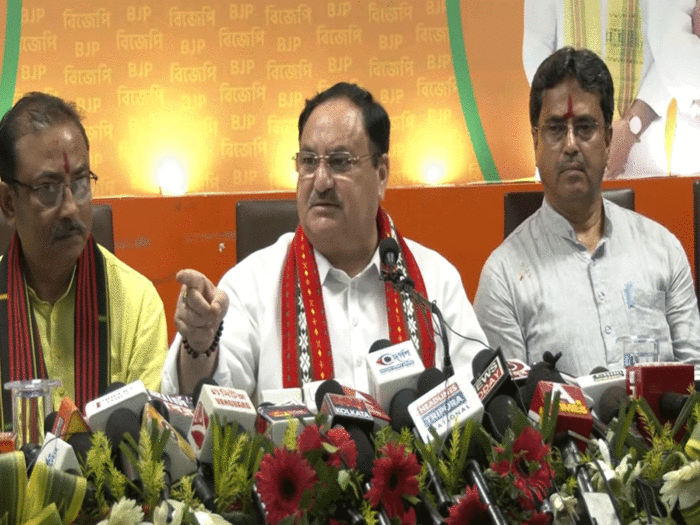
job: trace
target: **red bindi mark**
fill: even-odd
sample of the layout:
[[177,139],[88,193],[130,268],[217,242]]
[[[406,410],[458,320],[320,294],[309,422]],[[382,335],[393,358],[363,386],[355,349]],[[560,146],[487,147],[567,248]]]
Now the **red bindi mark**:
[[68,174],[70,170],[69,167],[69,163],[67,155],[65,151],[63,153],[64,167],[65,173]]
[[573,118],[574,115],[573,110],[573,104],[571,95],[569,95],[568,102],[568,112],[564,115],[564,119],[569,119]]

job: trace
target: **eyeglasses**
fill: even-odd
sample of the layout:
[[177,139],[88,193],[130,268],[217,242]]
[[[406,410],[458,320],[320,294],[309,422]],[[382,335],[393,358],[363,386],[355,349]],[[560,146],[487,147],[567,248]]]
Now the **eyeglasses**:
[[300,176],[309,176],[314,174],[319,167],[322,160],[326,160],[329,170],[335,175],[347,173],[358,162],[362,160],[374,156],[369,154],[358,156],[353,156],[348,152],[336,152],[321,156],[311,152],[297,152],[292,159],[296,164],[296,170]]
[[[571,126],[564,122],[555,122],[534,128],[540,132],[544,140],[551,144],[559,144],[569,132]],[[598,123],[594,121],[582,121],[573,123],[573,132],[576,139],[585,142],[591,140],[599,129],[603,127]]]
[[54,208],[61,205],[65,196],[65,188],[69,186],[74,201],[78,204],[84,204],[90,201],[92,197],[92,188],[91,181],[97,181],[98,177],[90,170],[89,175],[79,177],[73,180],[69,183],[63,182],[48,182],[37,185],[32,185],[16,180],[11,181],[11,183],[26,188],[30,193],[34,194],[39,202],[46,208]]

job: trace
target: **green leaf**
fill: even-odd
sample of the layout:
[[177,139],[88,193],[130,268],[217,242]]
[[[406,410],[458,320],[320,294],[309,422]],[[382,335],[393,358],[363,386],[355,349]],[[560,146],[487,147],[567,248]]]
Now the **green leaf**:
[[47,506],[54,504],[59,514],[59,519],[66,523],[72,522],[77,516],[80,511],[86,491],[87,481],[85,477],[72,475],[50,467],[42,462],[36,462],[28,486],[28,518],[34,518],[41,515]]
[[39,514],[23,523],[23,525],[62,525],[63,523],[55,503],[52,503],[45,507]]
[[8,525],[17,525],[25,521],[26,511],[26,500],[27,482],[26,467],[24,455],[21,451],[0,454],[0,489],[3,496],[0,500],[0,514]]

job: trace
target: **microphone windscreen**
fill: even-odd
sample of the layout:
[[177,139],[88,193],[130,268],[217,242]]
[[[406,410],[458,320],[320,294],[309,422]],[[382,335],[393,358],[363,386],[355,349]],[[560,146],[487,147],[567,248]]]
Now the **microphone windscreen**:
[[440,370],[434,367],[426,369],[422,372],[418,379],[417,386],[417,391],[419,397],[425,394],[446,380],[444,373]]
[[91,437],[92,433],[88,432],[72,433],[65,441],[71,446],[82,463],[86,463],[87,455],[92,446]]
[[389,413],[391,424],[393,430],[400,433],[403,428],[413,429],[415,424],[408,410],[408,405],[414,401],[419,397],[417,390],[408,388],[401,390],[395,394],[391,401]]
[[209,385],[218,386],[218,384],[213,378],[209,377],[204,377],[198,382],[193,391],[192,397],[193,405],[196,409],[202,389],[204,385]]
[[565,382],[558,370],[545,361],[543,361],[533,365],[527,378],[525,385],[521,391],[522,398],[526,409],[530,407],[538,384],[541,381],[548,381],[554,383],[565,383]]
[[478,378],[486,369],[491,362],[494,354],[493,350],[489,349],[483,349],[477,353],[474,357],[472,361],[472,374],[474,378]]
[[598,414],[599,418],[604,424],[609,425],[613,418],[618,416],[620,404],[629,405],[629,400],[626,389],[620,386],[614,386],[609,388],[600,400]]
[[162,416],[165,421],[170,422],[169,412],[167,407],[163,401],[159,399],[151,399],[149,402],[154,409]]
[[53,429],[55,421],[58,415],[58,411],[54,411],[50,413],[45,417],[44,422],[44,429],[46,433],[46,431],[50,431]]
[[99,396],[97,397],[101,397],[117,390],[125,386],[126,386],[126,384],[120,381],[115,381],[106,387],[103,393]]
[[496,435],[493,436],[500,442],[502,441],[507,429],[511,427],[511,407],[517,407],[517,403],[511,397],[504,395],[497,395],[487,404],[486,411],[490,419],[492,426],[492,430]]
[[388,347],[392,346],[392,344],[389,340],[385,339],[381,339],[376,341],[370,346],[369,353],[372,353]]
[[667,392],[660,397],[659,402],[659,413],[663,418],[675,420],[680,414],[688,398],[688,396],[672,392]]
[[316,391],[315,396],[315,400],[317,408],[320,412],[322,406],[325,395],[329,393],[333,394],[344,395],[344,392],[341,385],[335,380],[331,379],[326,381],[320,385]]
[[383,264],[390,266],[394,266],[397,262],[400,251],[399,246],[396,240],[391,237],[387,237],[380,242],[379,247],[380,259]]
[[372,477],[372,470],[374,462],[374,448],[365,432],[358,427],[353,425],[345,429],[355,443],[357,451],[357,471],[362,474],[365,481],[369,481]]
[[141,424],[138,415],[128,408],[120,407],[112,412],[106,422],[105,433],[111,444],[113,452],[118,448],[125,434],[129,433],[133,437],[135,442],[138,443]]
[[606,367],[602,366],[597,366],[591,370],[589,374],[589,375],[600,374],[598,373],[608,372],[608,370]]

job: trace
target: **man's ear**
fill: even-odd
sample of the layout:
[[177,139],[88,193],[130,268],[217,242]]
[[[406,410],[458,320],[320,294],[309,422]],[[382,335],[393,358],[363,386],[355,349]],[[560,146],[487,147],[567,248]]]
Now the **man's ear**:
[[535,152],[537,151],[539,136],[538,128],[531,128],[531,132],[533,141],[533,147]]
[[10,226],[14,226],[15,214],[15,201],[16,195],[11,186],[5,182],[0,182],[0,207],[2,208],[2,212],[7,222]]
[[385,153],[379,157],[378,162],[378,169],[379,199],[383,200],[388,183],[389,171],[389,156]]

